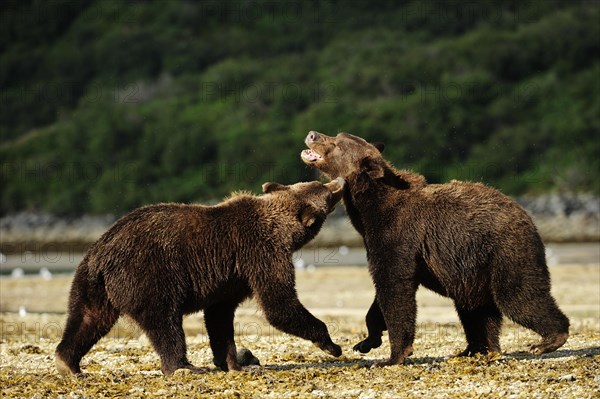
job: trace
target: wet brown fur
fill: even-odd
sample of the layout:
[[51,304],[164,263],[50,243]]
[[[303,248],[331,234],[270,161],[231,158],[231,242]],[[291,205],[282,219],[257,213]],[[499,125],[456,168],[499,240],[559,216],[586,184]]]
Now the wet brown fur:
[[467,347],[460,355],[472,355],[476,353],[500,352],[499,337],[503,315],[541,335],[543,342],[530,348],[532,353],[539,354],[555,350],[564,344],[568,336],[569,321],[557,306],[550,292],[550,278],[545,259],[544,245],[530,217],[516,202],[494,189],[483,184],[455,181],[445,184],[427,184],[423,176],[406,170],[396,170],[381,157],[382,145],[373,145],[358,137],[343,133],[333,137],[311,131],[305,140],[310,149],[320,155],[320,159],[311,159],[303,153],[302,160],[332,178],[342,177],[345,181],[344,202],[352,223],[363,237],[369,261],[369,267],[376,289],[376,297],[366,316],[368,337],[354,347],[363,354],[381,345],[382,330],[388,329],[391,347],[391,358],[377,365],[401,364],[411,352],[415,333],[416,306],[415,295],[419,284],[453,299],[467,338]]
[[56,349],[56,365],[61,374],[80,373],[80,360],[102,336],[108,333],[121,314],[127,315],[139,324],[160,356],[162,373],[171,374],[178,368],[198,369],[187,361],[185,339],[182,323],[183,315],[203,310],[215,365],[224,370],[241,369],[236,357],[233,326],[234,311],[241,302],[254,295],[270,323],[278,329],[311,341],[321,348],[336,356],[341,354],[341,348],[333,343],[324,324],[307,311],[297,298],[292,253],[312,239],[318,232],[327,215],[341,198],[342,191],[337,183],[310,182],[286,186],[275,183],[264,183],[262,197],[239,192],[216,206],[173,204],[158,204],[137,209],[118,220],[90,249],[76,271],[70,293],[68,318],[62,340]]

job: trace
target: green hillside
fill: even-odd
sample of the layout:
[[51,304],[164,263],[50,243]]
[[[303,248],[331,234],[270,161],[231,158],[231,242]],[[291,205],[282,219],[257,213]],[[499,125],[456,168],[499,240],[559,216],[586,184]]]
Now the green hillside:
[[434,183],[454,178],[488,182],[511,194],[536,193],[558,190],[599,192],[600,138],[600,1],[369,1],[310,1],[304,2],[244,1],[156,2],[15,0],[1,2],[0,41],[0,159],[2,166],[0,213],[39,209],[60,214],[123,212],[148,202],[214,200],[235,189],[257,190],[267,179],[288,183],[317,177],[298,159],[307,131],[316,130],[330,134],[344,130],[386,144],[386,155],[396,166],[416,169]]

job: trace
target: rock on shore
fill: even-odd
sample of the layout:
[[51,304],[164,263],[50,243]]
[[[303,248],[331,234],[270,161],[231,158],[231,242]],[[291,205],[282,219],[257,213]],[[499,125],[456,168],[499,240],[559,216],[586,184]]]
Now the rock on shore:
[[548,242],[567,242],[600,241],[600,198],[589,194],[552,194],[535,197],[522,197],[517,200],[532,216],[537,227],[544,240]]

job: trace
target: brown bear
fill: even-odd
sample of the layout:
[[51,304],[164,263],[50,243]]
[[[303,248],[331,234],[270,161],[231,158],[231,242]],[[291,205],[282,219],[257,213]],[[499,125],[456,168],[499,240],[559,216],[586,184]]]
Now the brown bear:
[[254,295],[270,323],[282,331],[312,341],[320,348],[335,356],[341,355],[341,348],[332,341],[324,323],[313,316],[298,300],[291,254],[315,237],[327,216],[341,199],[343,182],[339,180],[324,184],[317,181],[286,186],[276,183],[264,183],[261,197],[239,192],[216,206],[173,204],[151,205],[134,210],[117,221],[89,250],[76,270],[69,297],[69,314],[62,339],[56,350],[56,367],[61,374],[80,373],[80,360],[100,338],[107,334],[121,314],[129,316],[142,328],[160,357],[162,373],[169,375],[180,368],[202,371],[187,360],[185,339],[182,323],[183,315],[203,310],[215,365],[225,371],[240,369],[234,339],[234,312],[241,302]]
[[559,309],[550,293],[550,280],[543,243],[530,217],[516,202],[498,191],[483,184],[455,181],[445,184],[427,184],[423,176],[409,171],[395,169],[382,158],[383,145],[369,143],[361,138],[344,133],[331,137],[311,130],[304,143],[311,149],[302,151],[301,160],[332,178],[342,177],[346,182],[343,197],[347,212],[353,225],[363,237],[369,263],[369,270],[375,285],[376,297],[366,316],[368,337],[353,348],[363,353],[381,345],[382,331],[388,329],[392,355],[387,361],[379,362],[374,366],[401,364],[411,353],[415,334],[416,305],[415,296],[419,284],[453,300],[467,338],[467,347],[460,355],[466,356],[478,353],[500,352],[499,335],[503,315],[541,335],[543,340],[529,349],[534,355],[556,350],[567,341],[569,321]]

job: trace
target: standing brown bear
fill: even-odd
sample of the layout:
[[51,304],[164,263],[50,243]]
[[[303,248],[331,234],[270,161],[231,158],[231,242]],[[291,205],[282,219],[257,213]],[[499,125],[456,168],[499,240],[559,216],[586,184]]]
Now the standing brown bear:
[[343,196],[347,212],[354,226],[363,237],[369,262],[369,270],[375,284],[376,298],[366,316],[368,337],[353,348],[364,353],[381,345],[382,330],[388,329],[392,355],[387,361],[379,362],[376,366],[400,364],[411,354],[415,335],[416,305],[415,297],[418,286],[422,285],[442,295],[452,298],[466,334],[467,347],[460,355],[466,356],[478,353],[500,352],[499,335],[503,315],[541,335],[543,340],[529,349],[534,355],[556,350],[567,341],[569,321],[559,309],[550,293],[550,278],[545,259],[544,246],[531,219],[517,203],[494,189],[479,183],[453,181],[447,184],[427,184],[423,176],[407,171],[396,170],[381,157],[382,144],[371,144],[359,137],[343,133],[333,138],[311,130],[305,141],[309,149],[302,152],[301,157],[305,163],[318,169],[331,178],[342,177],[346,182]]
[[234,339],[234,312],[241,302],[254,294],[270,323],[280,330],[311,341],[334,356],[341,355],[341,348],[333,343],[324,323],[313,316],[299,301],[295,288],[295,277],[291,254],[315,237],[327,216],[341,199],[343,181],[324,184],[317,181],[286,186],[276,183],[264,183],[262,196],[238,194],[215,206],[164,204],[142,207],[119,219],[90,249],[76,271],[70,293],[68,318],[62,340],[56,349],[56,367],[61,374],[80,373],[80,360],[100,338],[107,334],[121,314],[127,315],[137,322],[146,334],[160,357],[162,373],[169,375],[179,368],[201,371],[187,360],[185,339],[182,323],[183,315],[203,310],[215,365],[225,370],[240,370]]

